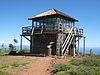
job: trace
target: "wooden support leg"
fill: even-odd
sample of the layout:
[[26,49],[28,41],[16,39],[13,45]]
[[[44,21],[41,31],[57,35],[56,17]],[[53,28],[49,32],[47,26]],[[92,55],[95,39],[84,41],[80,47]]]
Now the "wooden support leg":
[[85,51],[86,53],[85,46],[85,38],[87,37],[83,37],[83,45],[84,51],[83,49],[83,54],[85,57]]
[[31,38],[32,40],[31,44],[32,46],[32,53],[33,51],[34,43],[33,45],[34,41],[34,38],[32,34]]
[[78,57],[80,55],[79,52],[80,52],[79,47],[79,36],[78,39]]
[[73,44],[73,55],[74,57],[76,52],[75,51],[76,46],[75,45],[75,39],[74,37]]

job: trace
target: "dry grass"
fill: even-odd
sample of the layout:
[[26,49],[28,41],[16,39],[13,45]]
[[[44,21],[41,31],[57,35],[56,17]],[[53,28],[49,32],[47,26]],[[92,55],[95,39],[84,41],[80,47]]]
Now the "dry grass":
[[[33,62],[35,62],[36,59],[37,61],[36,57],[20,56],[0,56],[0,71],[4,72],[8,72],[12,74],[13,75],[20,75],[21,72],[24,71],[29,68],[30,64]],[[35,60],[33,60],[33,59],[34,59]]]

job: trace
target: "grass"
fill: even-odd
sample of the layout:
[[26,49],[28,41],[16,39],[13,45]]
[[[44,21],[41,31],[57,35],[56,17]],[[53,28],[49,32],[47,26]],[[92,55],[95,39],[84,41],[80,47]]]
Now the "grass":
[[[0,56],[0,71],[1,73],[3,72],[9,72],[12,73],[12,75],[20,75],[20,72],[25,70],[25,69],[27,69],[33,60],[33,58],[31,59],[31,57],[24,57],[24,56],[10,56],[10,55],[2,55],[2,56]],[[3,74],[0,74],[0,75],[3,75]],[[3,71],[1,72],[1,71]],[[9,75],[9,74],[8,75]],[[10,75],[11,75],[11,74]]]
[[61,63],[62,64],[55,64],[54,67],[56,71],[62,71],[71,69],[73,67],[69,64],[65,64]]
[[57,75],[69,75],[71,74],[64,71],[60,71],[62,72],[57,72]]
[[[100,75],[100,55],[92,55],[94,56],[89,56],[85,58],[81,59],[71,59],[70,62],[72,63],[68,64],[62,64],[64,63],[60,64],[55,64],[58,66],[55,67],[54,65],[55,71],[57,69],[60,71],[57,71],[57,75]],[[68,68],[70,67],[65,65],[69,65],[72,67]],[[69,69],[66,69],[67,68]]]
[[1,69],[5,68],[14,67],[12,68],[16,67],[25,66],[30,63],[28,62],[22,63],[14,62],[10,64],[2,64],[0,67]]
[[4,64],[0,66],[1,70],[3,68],[8,68],[10,66],[8,64]]
[[21,64],[17,62],[14,62],[10,64],[12,65],[10,66],[15,67],[19,67]]
[[13,75],[7,72],[4,72],[0,71],[0,75]]

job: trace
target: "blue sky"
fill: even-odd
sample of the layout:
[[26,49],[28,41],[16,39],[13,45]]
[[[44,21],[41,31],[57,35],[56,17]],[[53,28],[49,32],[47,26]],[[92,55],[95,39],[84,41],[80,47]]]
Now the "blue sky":
[[[0,0],[0,35],[0,44],[5,43],[3,44],[8,44],[13,42],[14,35],[16,39],[18,39],[20,45],[20,38],[21,30],[22,26],[27,26],[31,25],[31,21],[27,20],[27,18],[31,17],[47,10],[52,9],[54,8],[59,10],[69,15],[74,17],[80,21],[77,23],[76,24],[77,27],[84,28],[84,33],[86,36],[86,46],[89,47],[100,47],[100,16],[100,0]],[[29,43],[28,41],[24,39],[24,44],[28,45]]]

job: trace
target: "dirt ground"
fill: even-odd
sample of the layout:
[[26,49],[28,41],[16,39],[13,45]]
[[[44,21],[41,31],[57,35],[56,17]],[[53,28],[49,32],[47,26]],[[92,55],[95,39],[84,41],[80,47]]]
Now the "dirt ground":
[[50,71],[51,72],[53,68],[52,67],[53,64],[64,63],[70,63],[70,60],[74,58],[78,58],[79,59],[84,57],[79,56],[81,57],[73,57],[59,58],[45,57],[39,57],[34,64],[31,64],[31,67],[26,71],[28,72],[22,72],[21,75],[50,75]]
[[6,71],[12,73],[12,75],[50,75],[51,70],[52,72],[53,67],[52,66],[53,64],[64,63],[70,63],[70,60],[74,58],[79,58],[77,59],[84,58],[82,56],[78,57],[67,57],[63,58],[59,57],[61,58],[57,57],[41,57],[27,56],[10,56],[9,58],[9,56],[5,58],[7,60],[4,60],[4,58],[0,59],[3,61],[0,61],[0,63],[6,63],[4,64],[8,63],[7,64],[12,62],[16,62],[14,61],[22,63],[20,62],[29,62],[31,63],[26,66],[22,66],[14,68],[10,67],[2,69],[0,69],[2,71]]
[[38,58],[37,56],[37,59],[34,64],[34,61],[33,64],[29,65],[32,66],[26,71],[28,72],[22,72],[21,75],[50,75],[50,71],[52,64],[51,63],[54,58],[48,57],[40,57]]

